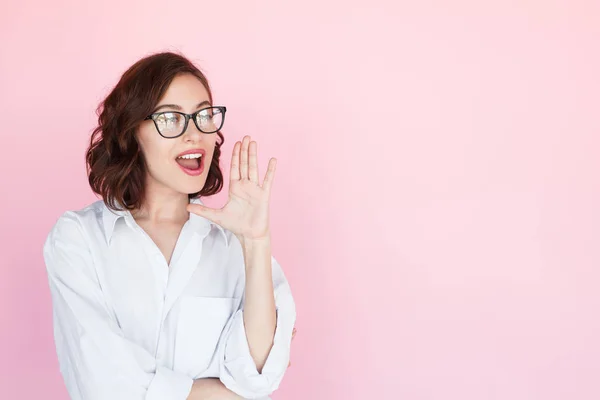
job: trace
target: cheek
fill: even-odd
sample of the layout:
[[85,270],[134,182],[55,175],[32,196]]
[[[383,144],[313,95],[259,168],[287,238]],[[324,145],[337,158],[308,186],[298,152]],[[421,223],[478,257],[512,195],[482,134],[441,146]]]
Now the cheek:
[[153,132],[148,132],[148,130],[140,130],[138,137],[138,142],[147,164],[150,170],[153,170],[161,167],[168,163],[169,150],[171,149],[170,143],[166,142],[166,140]]
[[206,150],[206,156],[205,161],[210,161],[212,162],[214,155],[216,147],[216,143],[217,143],[216,139],[212,139],[209,143],[202,145]]

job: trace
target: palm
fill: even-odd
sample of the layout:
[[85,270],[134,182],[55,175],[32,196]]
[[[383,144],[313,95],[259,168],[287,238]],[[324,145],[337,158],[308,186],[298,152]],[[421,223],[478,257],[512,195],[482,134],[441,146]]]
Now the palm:
[[245,136],[242,143],[236,142],[232,154],[228,203],[222,209],[213,209],[197,204],[189,204],[188,210],[216,222],[224,228],[229,230],[240,238],[258,239],[269,236],[269,203],[271,187],[274,175],[276,160],[272,158],[269,162],[268,169],[263,184],[259,185],[257,158],[257,147],[256,142],[250,142],[250,136]]

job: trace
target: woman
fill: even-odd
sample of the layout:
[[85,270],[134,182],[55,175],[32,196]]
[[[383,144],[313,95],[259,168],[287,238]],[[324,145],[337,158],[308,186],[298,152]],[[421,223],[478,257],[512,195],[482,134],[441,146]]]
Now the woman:
[[216,194],[223,188],[223,175],[219,167],[226,107],[215,105],[207,78],[188,59],[174,53],[161,53],[144,58],[129,68],[99,108],[99,123],[92,136],[86,159],[90,186],[102,199],[80,210],[64,212],[45,239],[44,254],[52,297],[55,341],[61,371],[71,399],[145,399],[156,400],[265,398],[278,387],[288,366],[296,313],[290,288],[278,262],[272,257],[269,224],[269,199],[277,161],[271,158],[263,183],[259,178],[256,143],[246,136],[233,147],[228,201],[222,209],[206,208],[198,197]]

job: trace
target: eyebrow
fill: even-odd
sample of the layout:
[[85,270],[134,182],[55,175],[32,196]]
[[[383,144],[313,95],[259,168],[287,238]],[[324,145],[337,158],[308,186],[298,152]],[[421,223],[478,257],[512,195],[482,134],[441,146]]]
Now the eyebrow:
[[[182,107],[178,105],[174,104],[164,104],[159,106],[151,113],[156,113],[157,111],[161,109],[166,108],[174,109],[180,111],[182,110]],[[206,100],[198,104],[195,108],[198,109],[205,105],[210,106],[210,101]]]

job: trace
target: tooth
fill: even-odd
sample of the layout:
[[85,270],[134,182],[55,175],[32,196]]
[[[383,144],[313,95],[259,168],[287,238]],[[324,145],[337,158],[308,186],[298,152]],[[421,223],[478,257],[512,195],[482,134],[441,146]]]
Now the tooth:
[[202,154],[200,153],[196,154],[192,154],[184,155],[177,158],[189,159],[193,159],[200,158],[202,157]]

